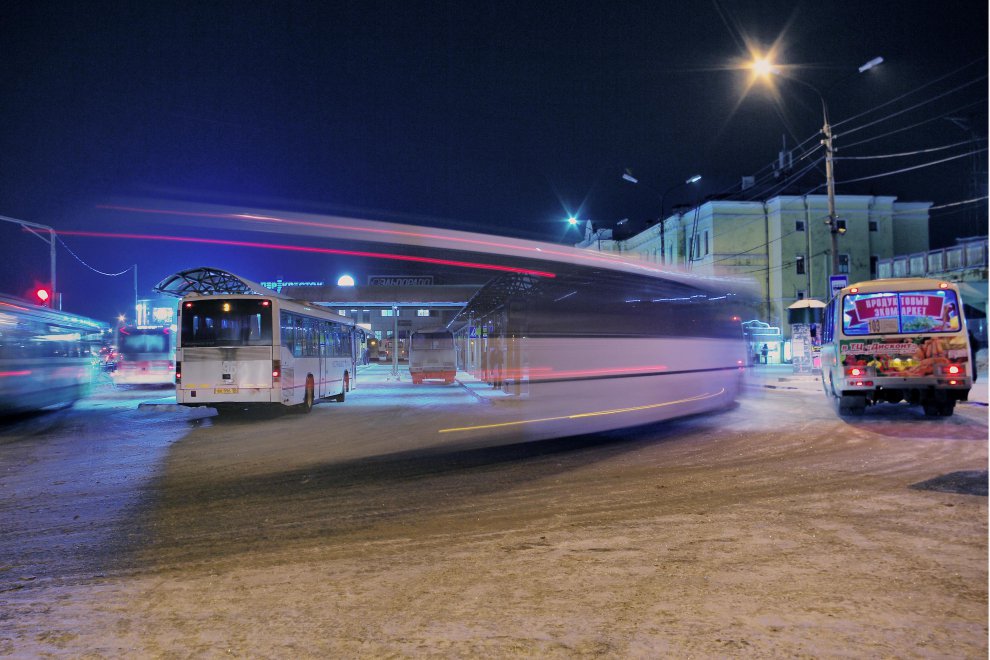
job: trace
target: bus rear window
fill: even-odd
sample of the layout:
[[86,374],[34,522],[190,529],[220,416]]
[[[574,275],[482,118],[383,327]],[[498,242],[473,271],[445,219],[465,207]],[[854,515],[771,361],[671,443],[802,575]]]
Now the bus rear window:
[[959,306],[955,292],[950,290],[926,290],[903,292],[883,292],[846,295],[843,299],[843,332],[847,335],[904,334],[954,332],[960,330]]
[[257,300],[206,300],[183,302],[181,314],[181,345],[187,347],[272,345],[272,310],[270,301],[261,299]]
[[167,330],[147,330],[130,328],[132,329],[121,329],[119,336],[118,345],[119,352],[125,356],[154,353],[168,353],[170,348]]

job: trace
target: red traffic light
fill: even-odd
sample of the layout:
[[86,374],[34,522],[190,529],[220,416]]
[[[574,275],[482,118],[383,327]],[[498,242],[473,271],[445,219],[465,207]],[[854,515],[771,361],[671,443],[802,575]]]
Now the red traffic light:
[[43,287],[39,287],[34,291],[34,295],[41,305],[50,305],[51,293],[47,288]]

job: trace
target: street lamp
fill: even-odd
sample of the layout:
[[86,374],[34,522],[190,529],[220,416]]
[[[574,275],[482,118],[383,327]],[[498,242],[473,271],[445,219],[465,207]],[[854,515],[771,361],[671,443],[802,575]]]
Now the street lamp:
[[[824,94],[815,86],[798,78],[786,76],[785,79],[798,83],[812,90],[820,99],[823,115],[822,139],[821,144],[825,147],[826,167],[826,182],[828,205],[828,216],[825,222],[830,228],[832,269],[831,274],[837,274],[839,269],[839,260],[837,236],[845,233],[845,228],[839,228],[835,208],[835,187],[833,157],[833,138],[825,95],[838,84],[856,74],[850,74],[833,83]],[[781,70],[766,58],[757,58],[752,62],[751,67],[758,77],[766,78],[770,75],[781,75]],[[883,57],[875,57],[858,68],[858,73],[863,73],[877,66],[883,62]]]
[[[668,193],[682,186],[695,183],[701,180],[702,176],[696,173],[681,183],[678,183],[668,188],[661,193],[660,198],[660,221],[664,221],[664,199]],[[639,180],[627,172],[622,175],[622,179],[634,184],[638,184]]]
[[[665,227],[664,223],[665,219],[664,201],[667,194],[682,186],[696,183],[702,179],[701,174],[696,174],[687,178],[684,182],[675,184],[663,191],[660,195],[660,211],[659,226],[660,248],[661,263],[665,263],[666,258],[665,239]],[[622,175],[622,179],[634,184],[640,183],[637,178],[627,172]]]

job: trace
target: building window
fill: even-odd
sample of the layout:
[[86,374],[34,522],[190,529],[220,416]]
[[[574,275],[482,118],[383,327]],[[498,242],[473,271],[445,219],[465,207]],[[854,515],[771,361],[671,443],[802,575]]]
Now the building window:
[[342,316],[346,316],[347,312],[347,310],[338,310],[338,315]]
[[704,254],[707,255],[710,253],[709,232],[705,230],[704,237]]
[[430,315],[430,310],[428,309],[418,309],[417,312],[417,316],[420,317],[429,317]]
[[795,258],[795,262],[796,274],[801,275],[805,274],[805,255],[797,255]]
[[872,232],[877,232],[878,230],[878,221],[874,220],[870,220],[868,224],[869,226],[869,231]]
[[381,312],[381,316],[384,317],[390,317],[394,316],[393,311],[393,309],[382,309]]
[[801,232],[805,231],[805,222],[802,220],[797,220],[795,223],[795,231],[797,232]]
[[876,255],[870,255],[870,275],[871,279],[877,279],[878,275],[878,267],[879,257]]
[[838,272],[841,274],[849,274],[849,254],[839,254],[838,265]]
[[798,290],[796,293],[797,300],[804,300],[806,297],[806,291],[802,290]]

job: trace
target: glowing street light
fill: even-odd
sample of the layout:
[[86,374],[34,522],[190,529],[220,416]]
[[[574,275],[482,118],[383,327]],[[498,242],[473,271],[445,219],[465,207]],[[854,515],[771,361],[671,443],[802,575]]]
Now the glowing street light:
[[[838,84],[855,74],[850,74],[833,83],[824,94],[815,86],[803,80],[790,76],[782,76],[787,80],[800,84],[812,90],[820,99],[823,114],[822,143],[825,149],[826,163],[826,183],[828,203],[828,216],[825,222],[830,227],[831,249],[831,259],[832,263],[831,274],[837,274],[839,269],[839,260],[837,239],[838,235],[845,233],[845,228],[839,228],[835,208],[835,186],[833,157],[834,153],[833,144],[833,138],[825,95]],[[771,75],[782,75],[781,69],[765,57],[756,57],[749,66],[760,79],[769,80]],[[860,74],[877,66],[883,62],[883,57],[875,57],[857,69]]]

